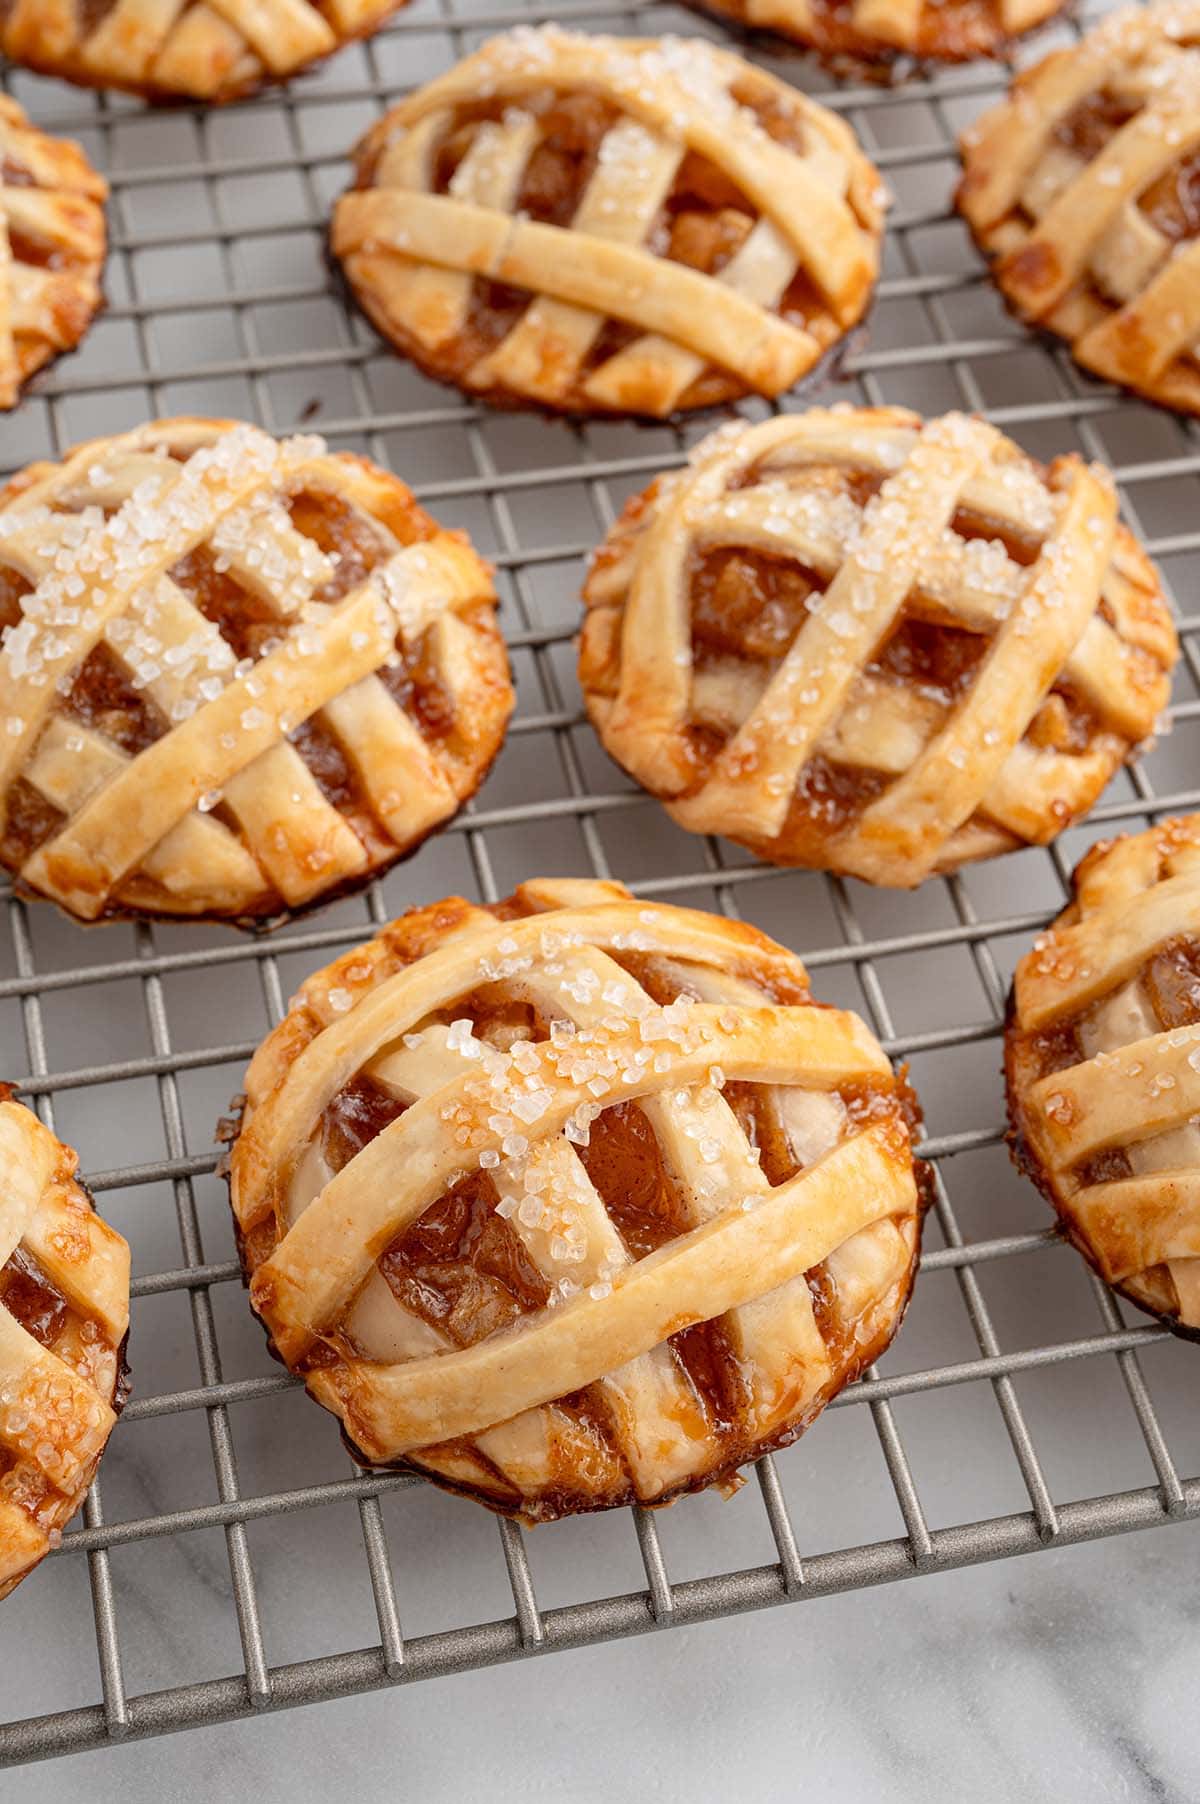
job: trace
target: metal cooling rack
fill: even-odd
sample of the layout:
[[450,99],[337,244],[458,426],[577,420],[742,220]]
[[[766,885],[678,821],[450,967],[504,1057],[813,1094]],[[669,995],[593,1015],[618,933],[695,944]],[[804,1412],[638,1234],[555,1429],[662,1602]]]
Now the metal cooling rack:
[[[1200,432],[1085,381],[1062,352],[1030,338],[1005,317],[950,209],[955,133],[1006,80],[1003,68],[973,67],[887,88],[837,86],[803,62],[751,53],[847,114],[897,194],[874,319],[817,397],[982,410],[1041,456],[1076,447],[1114,466],[1126,510],[1173,586],[1185,645],[1172,733],[1059,848],[1014,855],[905,897],[753,864],[725,846],[679,833],[607,763],[582,721],[571,664],[581,560],[629,493],[711,427],[568,426],[484,413],[420,379],[345,308],[323,260],[323,226],[351,143],[396,94],[533,9],[419,0],[388,29],[303,82],[223,112],[158,111],[9,73],[9,85],[42,125],[79,133],[112,181],[109,311],[80,354],[59,365],[1,430],[4,467],[161,414],[185,411],[251,416],[277,432],[307,424],[403,473],[445,522],[466,526],[499,570],[521,702],[506,752],[474,808],[366,896],[265,941],[182,927],[77,929],[49,910],[6,899],[10,936],[0,988],[2,1060],[47,1121],[83,1148],[93,1190],[134,1245],[133,1398],[82,1521],[3,1612],[22,1662],[4,1661],[0,1762],[43,1757],[1139,1528],[1200,1514],[1200,1432],[1193,1407],[1195,1352],[1114,1301],[1049,1230],[1043,1205],[1009,1168],[1002,1144],[998,1033],[1011,964],[1061,902],[1070,865],[1097,834],[1196,805]],[[250,1052],[300,977],[408,904],[459,888],[491,900],[534,870],[621,875],[638,890],[748,917],[802,951],[827,998],[864,1010],[892,1054],[909,1060],[923,1097],[939,1182],[916,1299],[896,1347],[795,1449],[762,1462],[740,1499],[569,1522],[531,1536],[411,1478],[349,1468],[332,1426],[269,1360],[242,1295],[211,1132]],[[602,30],[719,32],[693,14],[634,1],[605,10],[564,0],[556,16]],[[180,1632],[164,1639],[146,1602],[158,1587]]]

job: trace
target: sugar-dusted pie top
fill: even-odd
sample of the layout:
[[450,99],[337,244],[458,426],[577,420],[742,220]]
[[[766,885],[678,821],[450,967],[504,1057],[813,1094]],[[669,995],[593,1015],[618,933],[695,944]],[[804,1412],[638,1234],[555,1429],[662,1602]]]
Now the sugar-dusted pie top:
[[11,1100],[9,1087],[0,1085],[0,1599],[47,1554],[83,1499],[124,1398],[123,1348],[129,1321],[129,1250],[123,1239],[100,1219],[75,1177],[77,1158],[28,1109]]
[[749,927],[681,908],[639,905],[619,883],[539,879],[491,909],[454,898],[414,911],[307,982],[254,1059],[230,1164],[232,1201],[253,1302],[281,1356],[341,1422],[359,1458],[379,1464],[403,1460],[497,1508],[531,1520],[673,1494],[730,1477],[740,1463],[796,1435],[891,1339],[911,1286],[919,1234],[919,1197],[910,1141],[915,1105],[858,1017],[813,1003],[801,961]]
[[779,864],[803,864],[905,887],[984,855],[1048,840],[1087,808],[1134,745],[1153,732],[1178,646],[1153,565],[1117,519],[1116,494],[1105,470],[1066,456],[1043,470],[988,424],[957,414],[925,423],[905,410],[832,408],[722,429],[699,444],[684,472],[661,479],[629,505],[595,558],[587,579],[579,669],[587,707],[607,749],[689,829],[728,835]]
[[964,174],[957,202],[982,248],[995,259],[994,274],[1003,294],[1022,318],[1064,336],[1084,368],[1174,408],[1200,413],[1200,0],[1168,0],[1114,14],[1073,47],[1052,54],[1016,79],[1007,99],[966,132],[962,142]]
[[438,528],[393,475],[309,436],[278,441],[251,425],[180,418],[79,447],[60,463],[31,465],[0,494],[0,859],[25,885],[87,920],[123,912],[249,919],[300,907],[359,883],[416,845],[475,789],[500,745],[513,698],[489,573],[464,536]]
[[5,0],[0,7],[0,50],[15,63],[86,86],[124,89],[147,98],[223,102],[246,95],[268,82],[283,81],[378,27],[404,0]]
[[1184,1333],[1200,1339],[1200,871],[1200,814],[1094,847],[1075,872],[1073,902],[1017,967],[1006,1040],[1006,1066],[1015,1155],[1056,1208],[1069,1235],[1110,1283]]
[[549,26],[501,36],[404,100],[369,132],[357,151],[357,182],[335,208],[332,243],[360,302],[384,334],[428,372],[494,402],[578,411],[664,414],[752,392],[775,396],[791,386],[864,314],[876,278],[884,192],[847,124],[791,87],[702,40],[586,38]]
[[956,62],[1000,53],[1016,38],[1040,26],[1061,9],[1065,0],[701,0],[702,4],[756,29],[768,30],[851,66],[885,64],[900,58]]
[[76,143],[48,136],[32,125],[17,102],[0,92],[0,411],[14,407],[24,381],[58,354],[77,347],[102,303],[101,277],[106,249],[104,206],[108,186]]

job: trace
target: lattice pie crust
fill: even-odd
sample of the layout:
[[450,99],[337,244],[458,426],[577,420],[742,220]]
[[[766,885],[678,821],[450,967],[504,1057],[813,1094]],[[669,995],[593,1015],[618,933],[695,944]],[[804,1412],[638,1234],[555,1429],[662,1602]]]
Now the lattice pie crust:
[[106,231],[103,205],[109,189],[78,145],[37,131],[17,103],[0,92],[0,411],[15,406],[24,381],[53,358],[78,346],[102,302],[101,277],[106,251]]
[[608,750],[690,830],[728,835],[776,863],[809,865],[903,887],[984,856],[1049,840],[1088,807],[1164,707],[1178,646],[1153,566],[1122,525],[1108,473],[1071,455],[1043,470],[986,423],[955,414],[926,423],[904,410],[834,408],[723,429],[701,443],[683,474],[662,479],[628,505],[589,572],[579,670],[588,710]]
[[1200,814],[1094,847],[1075,872],[1073,903],[1018,965],[1006,1037],[1006,1066],[1015,1155],[1058,1212],[1066,1233],[1110,1284],[1182,1333],[1200,1338],[1200,914]]
[[0,0],[0,48],[14,63],[87,86],[123,89],[150,99],[192,98],[216,103],[242,97],[268,82],[284,80],[377,28],[404,0]]
[[62,1529],[80,1506],[125,1396],[123,1350],[129,1319],[129,1251],[123,1239],[100,1219],[75,1177],[77,1158],[0,1085],[0,1598],[4,1598],[59,1540]]
[[258,919],[307,905],[361,883],[420,842],[474,791],[499,747],[513,699],[488,570],[463,535],[438,528],[398,480],[360,457],[330,453],[315,436],[276,441],[248,424],[178,419],[79,447],[58,464],[31,465],[0,494],[0,860],[28,886],[84,919],[131,913]]
[[969,129],[961,143],[965,171],[957,202],[983,250],[995,259],[993,274],[1004,296],[1022,318],[1064,336],[1085,369],[1171,407],[1200,413],[1200,2],[1171,2],[1114,14],[1073,48],[1054,53],[1018,78],[1007,100]]
[[801,961],[750,928],[681,908],[640,906],[620,884],[545,879],[524,884],[508,902],[486,910],[456,898],[415,911],[308,981],[250,1066],[244,1117],[231,1156],[232,1199],[253,1301],[279,1354],[341,1422],[358,1457],[371,1464],[406,1463],[527,1521],[635,1501],[655,1502],[730,1476],[743,1461],[796,1436],[892,1338],[916,1265],[920,1209],[910,1141],[913,1100],[858,1017],[813,1003]]
[[633,40],[576,36],[550,26],[500,37],[394,108],[358,146],[356,185],[336,205],[331,243],[359,300],[381,331],[427,372],[493,402],[595,413],[665,414],[750,393],[777,395],[793,385],[863,316],[876,277],[884,191],[848,127],[824,108],[730,53],[693,39]]

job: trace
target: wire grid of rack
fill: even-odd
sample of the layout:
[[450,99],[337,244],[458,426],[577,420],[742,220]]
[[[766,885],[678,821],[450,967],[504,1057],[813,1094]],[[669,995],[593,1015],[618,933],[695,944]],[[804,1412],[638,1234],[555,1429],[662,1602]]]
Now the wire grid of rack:
[[[532,8],[418,0],[387,29],[302,82],[224,112],[155,111],[8,73],[38,123],[80,134],[112,181],[109,311],[81,354],[58,367],[1,430],[4,467],[151,416],[184,411],[252,416],[274,431],[307,425],[400,471],[446,523],[465,525],[498,568],[521,703],[505,755],[475,805],[416,858],[356,900],[265,940],[181,927],[76,929],[49,910],[6,899],[10,937],[0,982],[0,1046],[42,1117],[83,1146],[91,1188],[135,1245],[134,1394],[82,1521],[4,1611],[24,1647],[47,1645],[45,1672],[6,1672],[0,1763],[43,1757],[1144,1527],[1200,1514],[1200,1442],[1189,1397],[1195,1352],[1120,1305],[1053,1236],[1040,1203],[1006,1166],[997,1039],[1008,972],[1030,935],[1058,910],[1071,863],[1095,837],[1194,805],[1200,614],[1188,610],[1200,571],[1200,432],[1081,379],[1062,350],[1031,339],[1004,316],[950,208],[956,132],[1006,80],[996,65],[921,76],[896,89],[838,85],[802,61],[749,52],[847,114],[896,192],[878,306],[837,373],[803,396],[979,409],[1041,455],[1076,447],[1114,466],[1127,516],[1162,564],[1184,634],[1171,733],[1058,848],[1017,855],[903,897],[756,864],[725,846],[679,833],[604,760],[582,720],[570,661],[581,560],[629,493],[711,427],[573,426],[487,414],[416,376],[346,308],[322,255],[323,226],[352,141],[391,99],[500,27],[539,17]],[[895,1349],[796,1448],[761,1463],[740,1500],[563,1524],[532,1537],[410,1477],[349,1467],[333,1428],[269,1360],[242,1298],[211,1135],[216,1114],[293,982],[411,902],[464,888],[489,901],[535,870],[621,875],[643,896],[668,896],[752,919],[803,952],[824,995],[864,1010],[892,1054],[912,1062],[939,1177],[916,1301]],[[720,33],[693,14],[631,0],[609,9],[563,0],[556,17],[597,29]],[[201,1603],[224,1610],[227,1636],[147,1637],[140,1577],[152,1562],[183,1623]],[[301,1555],[304,1598],[287,1582]]]

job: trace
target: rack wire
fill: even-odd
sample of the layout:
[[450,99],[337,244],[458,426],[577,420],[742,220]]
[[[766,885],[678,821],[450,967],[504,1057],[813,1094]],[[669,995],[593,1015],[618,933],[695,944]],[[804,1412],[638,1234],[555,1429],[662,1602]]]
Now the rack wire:
[[[784,406],[831,398],[983,411],[1038,455],[1077,448],[1114,466],[1128,521],[1143,535],[1172,589],[1185,647],[1168,737],[1064,841],[893,897],[811,873],[782,873],[675,829],[607,763],[583,722],[571,662],[581,561],[629,493],[711,427],[570,426],[485,413],[417,376],[348,309],[322,257],[324,223],[355,137],[400,92],[536,7],[418,0],[387,29],[306,80],[225,111],[153,111],[8,72],[7,83],[43,125],[80,134],[112,183],[109,310],[81,353],[53,370],[2,430],[5,468],[156,415],[186,411],[254,417],[274,432],[307,425],[398,470],[446,523],[466,526],[498,569],[521,702],[505,754],[477,803],[417,857],[360,898],[265,940],[175,927],[81,929],[6,894],[10,939],[0,978],[0,1047],[41,1117],[83,1147],[100,1204],[134,1242],[133,1398],[81,1523],[4,1609],[24,1658],[5,1665],[0,1764],[57,1755],[742,1611],[1179,1521],[1200,1513],[1193,1351],[1114,1299],[1058,1241],[1036,1196],[1009,1169],[1002,1142],[998,1039],[1009,969],[1032,934],[1058,911],[1071,864],[1097,836],[1199,805],[1193,739],[1198,700],[1200,432],[1081,378],[1062,349],[1028,337],[1004,315],[950,207],[956,131],[1005,84],[1003,66],[922,75],[896,88],[836,84],[809,64],[750,45],[749,53],[846,114],[896,192],[878,306],[835,376]],[[863,1010],[893,1056],[908,1060],[924,1100],[937,1189],[915,1301],[896,1346],[796,1448],[761,1462],[742,1499],[565,1523],[531,1536],[409,1476],[349,1467],[330,1424],[269,1361],[244,1301],[213,1146],[212,1123],[292,983],[410,903],[460,888],[489,901],[537,869],[622,876],[643,896],[670,896],[751,919],[802,951],[824,995]],[[721,33],[695,14],[634,0],[607,7],[562,0],[555,16],[593,29]],[[147,1626],[156,1585],[185,1631],[166,1641]]]

